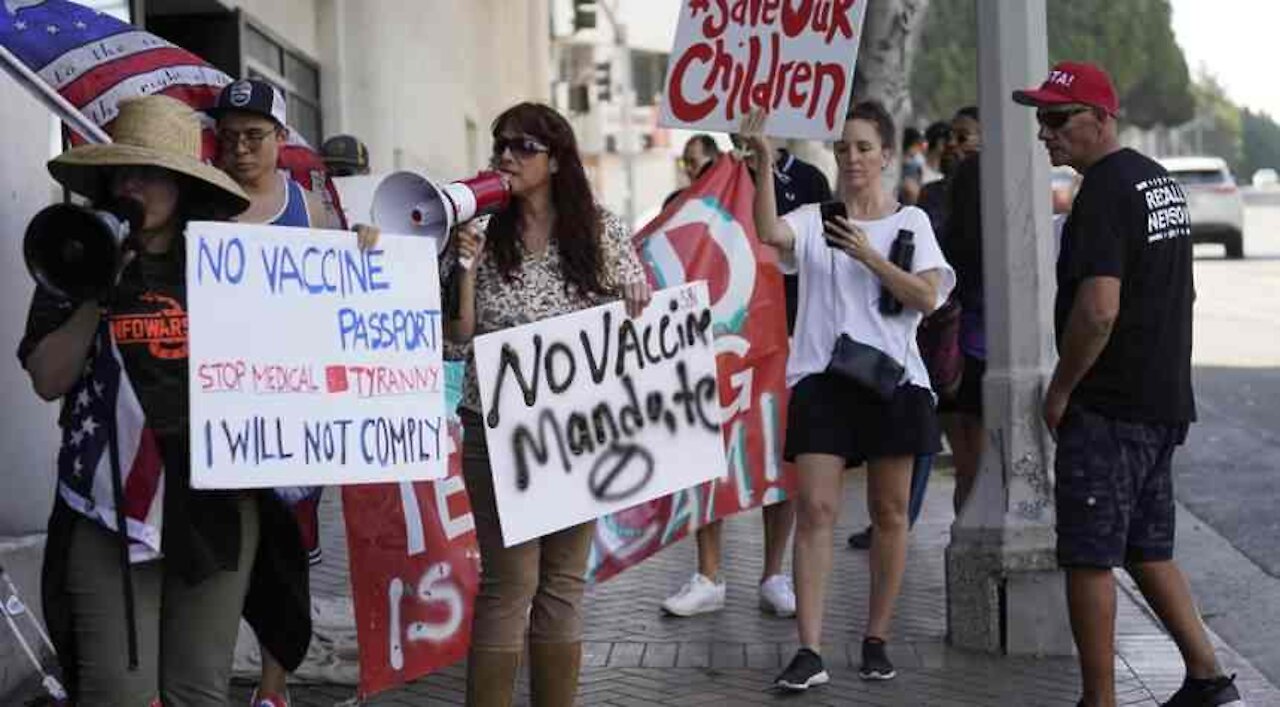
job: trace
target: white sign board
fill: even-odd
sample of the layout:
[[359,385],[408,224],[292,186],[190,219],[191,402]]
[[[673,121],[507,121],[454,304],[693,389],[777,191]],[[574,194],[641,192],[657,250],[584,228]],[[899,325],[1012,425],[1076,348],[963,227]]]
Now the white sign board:
[[720,419],[711,310],[705,282],[659,291],[641,318],[629,319],[621,302],[477,337],[474,348],[496,498],[505,545],[510,546],[722,476],[727,469]]
[[444,478],[447,451],[441,347],[442,328],[436,253],[433,240],[383,234],[377,247],[361,252],[351,232],[193,221],[186,231],[187,262],[191,470],[192,487],[214,489],[346,484]]
[[758,106],[771,114],[765,131],[775,137],[823,140],[835,140],[842,127],[852,91],[854,68],[868,0],[830,0],[798,2],[791,0],[683,0],[675,43],[669,59],[659,124],[665,127],[714,132],[737,132],[745,114]]

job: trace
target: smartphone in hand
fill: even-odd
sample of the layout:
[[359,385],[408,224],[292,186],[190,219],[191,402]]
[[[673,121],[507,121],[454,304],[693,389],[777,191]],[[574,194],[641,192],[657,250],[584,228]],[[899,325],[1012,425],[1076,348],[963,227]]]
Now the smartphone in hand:
[[[844,203],[840,201],[831,201],[820,204],[820,210],[821,218],[824,225],[824,232],[830,232],[829,224],[836,216],[848,218],[847,209]],[[837,247],[831,243],[830,238],[827,238],[827,242],[830,247]]]

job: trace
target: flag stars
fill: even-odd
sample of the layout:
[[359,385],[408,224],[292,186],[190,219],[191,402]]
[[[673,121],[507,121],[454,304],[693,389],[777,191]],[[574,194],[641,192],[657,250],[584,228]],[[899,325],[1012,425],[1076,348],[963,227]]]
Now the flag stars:
[[75,406],[75,410],[78,411],[89,406],[91,402],[91,397],[87,388],[82,388],[76,399]]
[[81,459],[78,457],[73,460],[73,476],[78,478],[82,475],[83,471],[83,464]]
[[71,440],[72,447],[78,447],[84,439],[84,434],[81,430],[77,429],[72,431],[70,436]]
[[14,26],[17,31],[24,31],[29,27],[25,21],[19,20],[14,23]]
[[79,30],[83,30],[87,29],[88,25],[82,21],[78,20],[74,23],[74,27]]
[[51,35],[55,35],[60,32],[60,28],[56,25],[51,24],[46,26],[46,31]]
[[91,417],[86,417],[82,423],[80,429],[86,434],[91,437],[96,433],[96,430],[102,426]]

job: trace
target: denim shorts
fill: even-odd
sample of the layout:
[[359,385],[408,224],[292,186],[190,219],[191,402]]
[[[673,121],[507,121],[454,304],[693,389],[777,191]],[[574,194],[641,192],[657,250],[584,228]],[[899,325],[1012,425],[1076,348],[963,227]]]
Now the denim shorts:
[[1055,496],[1057,519],[1057,555],[1060,566],[1109,568],[1136,563],[1172,560],[1175,528],[1175,506],[1170,465],[1174,449],[1185,440],[1188,424],[1146,423],[1115,420],[1078,406],[1070,406],[1058,429]]

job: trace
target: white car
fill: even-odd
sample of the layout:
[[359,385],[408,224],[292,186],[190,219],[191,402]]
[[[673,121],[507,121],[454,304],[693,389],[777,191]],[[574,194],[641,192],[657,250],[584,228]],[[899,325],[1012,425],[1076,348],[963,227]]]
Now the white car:
[[1256,170],[1252,177],[1252,185],[1257,189],[1272,190],[1280,188],[1280,174],[1278,174],[1276,169],[1268,168]]
[[1193,242],[1217,243],[1224,246],[1227,258],[1243,258],[1244,200],[1226,162],[1219,157],[1178,157],[1159,160],[1165,169],[1180,183],[1187,195]]

